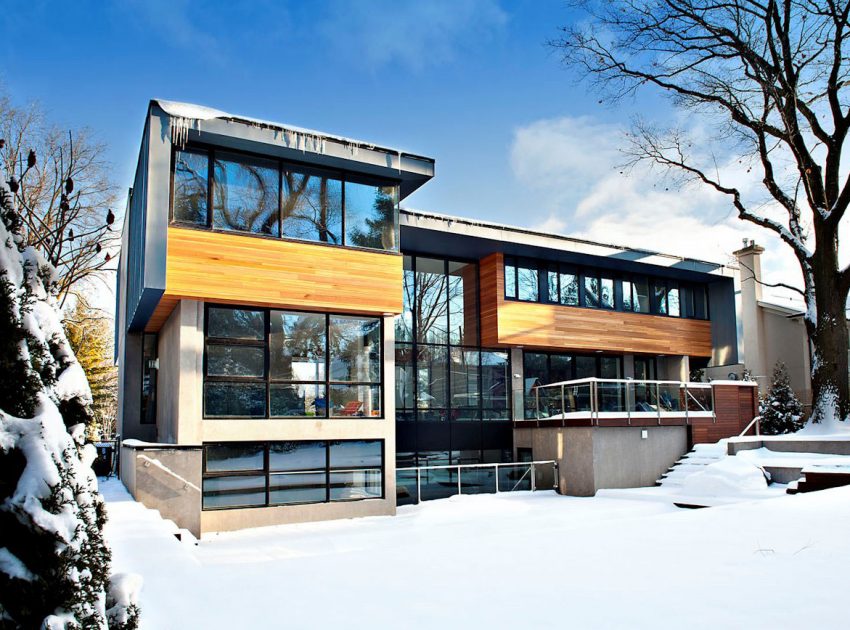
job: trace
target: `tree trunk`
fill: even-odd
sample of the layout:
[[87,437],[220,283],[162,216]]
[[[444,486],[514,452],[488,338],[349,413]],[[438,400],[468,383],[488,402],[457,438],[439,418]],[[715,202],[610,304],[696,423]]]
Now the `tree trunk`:
[[839,279],[836,248],[831,248],[826,242],[819,240],[823,245],[816,250],[811,272],[814,291],[814,296],[809,292],[809,301],[814,298],[816,309],[809,304],[806,319],[806,327],[813,347],[812,366],[812,421],[823,423],[847,418],[850,413],[850,380],[848,376],[848,329],[846,316],[847,288],[843,286]]

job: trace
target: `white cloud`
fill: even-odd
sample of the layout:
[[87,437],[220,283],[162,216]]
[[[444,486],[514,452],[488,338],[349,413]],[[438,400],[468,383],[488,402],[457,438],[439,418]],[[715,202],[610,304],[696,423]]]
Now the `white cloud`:
[[320,28],[330,45],[344,53],[353,61],[375,68],[392,63],[397,63],[416,70],[449,61],[454,58],[458,50],[483,38],[487,39],[503,27],[507,21],[507,14],[501,9],[497,0],[430,0],[423,2],[388,0],[375,0],[370,2],[338,1],[332,5],[332,14]]
[[[727,197],[695,182],[678,189],[658,174],[642,167],[622,173],[619,165],[625,161],[618,148],[625,144],[624,130],[616,125],[605,124],[588,117],[565,117],[538,121],[516,130],[511,155],[513,173],[541,208],[530,223],[534,228],[549,232],[559,232],[585,239],[651,250],[721,263],[731,262],[733,251],[741,247],[743,238],[753,238],[768,249],[763,257],[763,270],[767,281],[800,284],[800,272],[793,255],[771,232],[739,220]],[[758,192],[758,184],[746,170],[746,166],[733,162],[717,166],[722,178],[748,191]],[[531,207],[527,214],[533,218],[535,210]]]

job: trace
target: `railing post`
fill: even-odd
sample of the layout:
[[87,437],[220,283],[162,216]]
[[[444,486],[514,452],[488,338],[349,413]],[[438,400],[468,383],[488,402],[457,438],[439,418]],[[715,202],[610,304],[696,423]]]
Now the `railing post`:
[[462,495],[461,476],[461,469],[459,465],[457,468],[458,480],[457,478],[458,495]]
[[416,470],[416,482],[417,500],[417,504],[421,503],[421,468],[417,467]]
[[531,490],[532,492],[536,491],[535,470],[535,466],[533,462],[531,464]]
[[684,383],[684,397],[683,397],[686,425],[689,425],[689,411],[688,413],[689,405],[689,397],[688,399],[689,394],[687,386],[687,383]]
[[535,420],[539,420],[540,418],[540,414],[539,393],[539,387],[535,387],[536,407],[536,415]]
[[499,488],[499,465],[497,462],[495,465],[494,463],[495,469],[495,489],[496,493],[499,493],[500,489]]
[[655,384],[656,394],[656,405],[658,421],[658,425],[661,426],[661,412],[660,389],[660,383],[656,382]]
[[561,390],[561,398],[562,416],[562,420],[565,419],[566,412],[565,405],[564,385],[562,384],[560,388]]

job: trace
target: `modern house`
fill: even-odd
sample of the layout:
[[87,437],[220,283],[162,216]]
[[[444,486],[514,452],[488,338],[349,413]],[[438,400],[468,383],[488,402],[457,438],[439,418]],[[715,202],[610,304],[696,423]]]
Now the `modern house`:
[[560,464],[558,489],[569,494],[592,494],[597,488],[639,485],[654,479],[696,442],[736,434],[755,414],[754,388],[744,384],[688,384],[690,370],[737,363],[735,298],[732,271],[721,265],[479,221],[400,209],[400,202],[434,176],[434,159],[356,140],[177,103],[151,101],[145,123],[138,165],[124,224],[116,322],[122,479],[134,496],[195,533],[288,522],[395,513],[396,504],[445,495],[468,484],[489,488],[489,473],[476,469],[462,475],[444,467],[552,459]]

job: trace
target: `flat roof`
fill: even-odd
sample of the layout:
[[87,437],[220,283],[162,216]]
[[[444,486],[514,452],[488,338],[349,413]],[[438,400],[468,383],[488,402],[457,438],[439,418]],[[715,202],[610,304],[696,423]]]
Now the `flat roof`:
[[305,161],[322,167],[360,172],[374,176],[395,179],[401,182],[401,193],[403,198],[434,176],[435,160],[415,153],[366,141],[297,126],[238,115],[202,105],[152,98],[150,105],[151,113],[168,116],[172,143],[181,146],[188,140],[204,142],[215,136],[212,144],[281,157],[285,159]]
[[714,262],[678,256],[650,250],[587,240],[494,222],[455,216],[407,208],[402,208],[400,222],[403,229],[428,230],[443,233],[444,239],[450,236],[472,238],[501,243],[503,252],[507,254],[535,257],[534,250],[560,252],[567,255],[590,256],[616,261],[611,268],[624,268],[629,263],[638,263],[682,271],[726,277],[733,277],[733,270],[730,266]]

